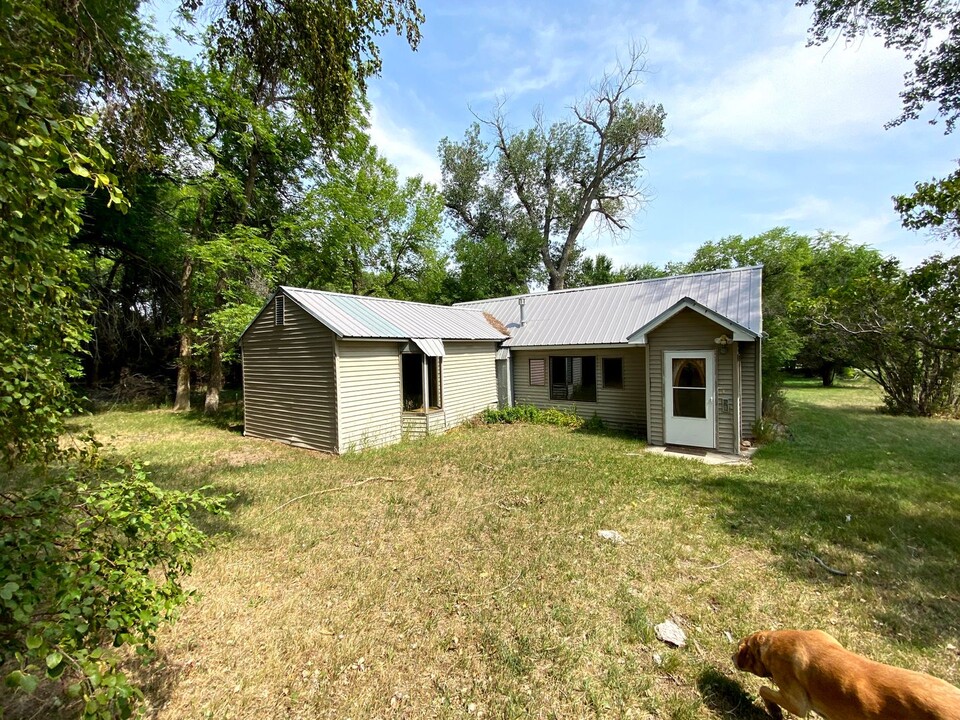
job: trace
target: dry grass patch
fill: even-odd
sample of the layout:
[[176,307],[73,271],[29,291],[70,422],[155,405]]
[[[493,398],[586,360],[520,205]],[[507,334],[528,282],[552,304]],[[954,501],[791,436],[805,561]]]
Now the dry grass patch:
[[[795,441],[760,451],[753,468],[709,467],[675,458],[637,455],[635,440],[542,426],[477,427],[391,448],[334,458],[251,439],[164,413],[107,413],[92,420],[101,435],[151,461],[158,482],[181,486],[208,484],[236,494],[232,517],[190,579],[203,595],[159,641],[160,659],[142,671],[153,718],[312,718],[583,717],[762,718],[753,698],[758,682],[731,670],[731,640],[763,627],[823,627],[858,651],[960,681],[959,657],[946,646],[960,646],[956,553],[960,549],[957,424],[902,425],[869,414],[870,396],[854,391],[840,403],[835,394],[796,390]],[[670,616],[686,630],[691,643],[681,651],[655,641],[651,627]],[[901,449],[905,432],[910,442],[924,436],[937,461],[919,465]],[[869,453],[843,447],[848,421],[879,443]],[[852,574],[834,577],[810,561],[813,552]],[[617,529],[628,541],[618,547],[596,537],[603,528]],[[888,430],[902,437],[898,445],[884,439]]]

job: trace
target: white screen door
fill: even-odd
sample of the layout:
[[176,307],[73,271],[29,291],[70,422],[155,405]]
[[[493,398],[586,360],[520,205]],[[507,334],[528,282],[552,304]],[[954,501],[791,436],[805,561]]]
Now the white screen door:
[[673,351],[664,353],[664,384],[665,388],[664,423],[665,443],[710,448],[715,447],[715,366],[713,353],[706,351]]

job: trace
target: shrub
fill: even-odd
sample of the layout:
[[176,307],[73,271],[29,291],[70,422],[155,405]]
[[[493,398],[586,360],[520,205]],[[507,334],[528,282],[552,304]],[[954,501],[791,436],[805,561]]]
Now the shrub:
[[129,647],[142,656],[148,656],[160,625],[175,618],[178,610],[193,594],[182,587],[181,580],[190,571],[192,557],[203,545],[205,536],[192,522],[197,513],[223,513],[223,499],[204,495],[205,488],[192,493],[164,490],[151,483],[143,467],[136,464],[103,464],[95,452],[29,479],[28,486],[0,490],[0,661],[7,686],[31,694],[44,678],[57,681],[68,698],[77,702],[84,718],[130,717],[142,696],[119,669],[120,657],[115,648]]
[[494,410],[488,409],[482,413],[483,422],[487,424],[508,424],[524,422],[534,424],[546,424],[572,428],[580,428],[584,423],[583,418],[576,414],[555,408],[541,409],[531,405],[518,405]]

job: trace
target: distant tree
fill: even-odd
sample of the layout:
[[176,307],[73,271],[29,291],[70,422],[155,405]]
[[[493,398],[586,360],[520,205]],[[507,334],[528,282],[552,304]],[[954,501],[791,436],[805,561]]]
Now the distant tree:
[[326,165],[314,187],[307,193],[296,230],[302,246],[294,250],[299,260],[290,272],[297,284],[362,295],[374,295],[414,300],[427,300],[436,294],[443,277],[444,259],[439,251],[443,206],[437,187],[416,176],[401,181],[397,169],[381,156],[362,129],[357,128]]
[[[887,128],[919,117],[930,104],[936,105],[936,116],[931,123],[943,120],[946,134],[952,133],[960,113],[960,3],[955,0],[916,0],[909,2],[890,2],[886,0],[798,0],[797,5],[813,7],[813,24],[810,30],[810,44],[824,44],[837,35],[848,41],[854,41],[867,34],[882,38],[887,46],[901,50],[915,63],[905,77],[905,86],[901,94],[904,109],[899,116],[888,123]],[[915,194],[894,197],[895,207],[902,214],[905,227],[915,229],[928,229],[945,239],[960,240],[960,194],[957,189],[960,174],[959,170],[946,178],[917,183]]]
[[923,416],[960,413],[960,256],[945,260],[939,255],[929,259],[907,274],[896,261],[886,261],[876,273],[864,276],[834,291],[823,315],[823,324],[836,331],[836,339],[844,344],[843,352],[857,359],[857,366],[884,388],[884,405],[891,413]]
[[[445,203],[462,239],[455,258],[470,257],[465,243],[493,243],[511,252],[513,267],[521,268],[538,255],[550,291],[564,288],[581,232],[593,217],[615,232],[626,230],[630,214],[645,201],[641,184],[642,166],[647,150],[663,136],[665,113],[662,106],[632,101],[628,95],[639,85],[644,68],[640,51],[632,48],[628,61],[602,80],[590,95],[572,108],[574,119],[547,125],[541,113],[534,113],[535,127],[525,131],[512,131],[499,107],[492,118],[474,124],[459,143],[444,138],[440,143]],[[489,141],[482,139],[483,129],[492,137]]]
[[705,243],[695,253],[693,259],[682,268],[686,272],[699,272],[763,264],[762,279],[764,340],[763,345],[763,384],[766,403],[779,393],[782,369],[795,358],[803,346],[803,338],[798,326],[798,317],[805,313],[810,291],[810,281],[805,272],[812,260],[811,240],[806,236],[791,232],[787,228],[779,227],[749,238],[737,235]]
[[635,265],[625,265],[618,268],[614,267],[612,259],[601,253],[594,257],[588,256],[576,260],[569,274],[567,287],[582,287],[648,279],[667,276],[668,272],[650,263]]
[[803,272],[808,281],[809,300],[793,311],[795,328],[803,341],[795,359],[798,364],[818,374],[824,386],[830,386],[842,368],[860,365],[860,358],[849,353],[851,346],[837,337],[836,329],[816,321],[816,310],[851,284],[879,274],[884,264],[884,259],[880,252],[865,245],[854,245],[847,237],[821,231],[811,242],[811,257]]

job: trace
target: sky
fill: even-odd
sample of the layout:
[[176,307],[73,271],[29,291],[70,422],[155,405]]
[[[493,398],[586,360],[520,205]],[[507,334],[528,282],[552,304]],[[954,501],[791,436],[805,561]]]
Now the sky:
[[536,2],[418,0],[426,17],[418,50],[413,53],[401,38],[382,37],[383,72],[370,82],[371,137],[380,150],[404,175],[420,174],[439,184],[438,142],[444,137],[459,140],[476,116],[486,117],[501,100],[509,123],[518,130],[528,128],[538,107],[549,122],[571,118],[569,108],[636,43],[645,47],[645,83],[633,91],[633,100],[662,104],[667,114],[667,136],[647,153],[644,182],[650,201],[631,218],[630,230],[618,238],[593,231],[582,240],[588,254],[607,253],[618,264],[688,260],[699,245],[731,235],[753,235],[780,225],[802,233],[830,230],[899,258],[908,267],[935,253],[956,251],[941,241],[902,228],[890,196],[911,192],[915,182],[947,175],[956,168],[956,139],[928,121],[935,113],[891,129],[883,127],[900,113],[900,92],[909,61],[874,38],[807,47],[810,9],[794,7],[790,0],[647,1],[591,0]]

